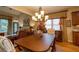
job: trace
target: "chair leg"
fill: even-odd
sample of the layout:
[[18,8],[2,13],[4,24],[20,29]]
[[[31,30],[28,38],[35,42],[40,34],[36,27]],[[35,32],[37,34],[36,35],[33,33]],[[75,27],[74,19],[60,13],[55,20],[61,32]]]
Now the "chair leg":
[[21,51],[22,49],[19,45],[15,46]]
[[52,48],[51,52],[55,52],[56,51],[56,47],[54,46],[52,46]]

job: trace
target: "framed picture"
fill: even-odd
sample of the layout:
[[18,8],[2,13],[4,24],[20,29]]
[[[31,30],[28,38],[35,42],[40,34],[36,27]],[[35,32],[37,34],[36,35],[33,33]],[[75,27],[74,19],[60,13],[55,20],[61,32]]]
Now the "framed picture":
[[66,27],[71,27],[71,20],[66,20],[65,23]]
[[24,27],[28,27],[29,25],[29,21],[30,23],[29,18],[25,18],[23,21],[23,25]]

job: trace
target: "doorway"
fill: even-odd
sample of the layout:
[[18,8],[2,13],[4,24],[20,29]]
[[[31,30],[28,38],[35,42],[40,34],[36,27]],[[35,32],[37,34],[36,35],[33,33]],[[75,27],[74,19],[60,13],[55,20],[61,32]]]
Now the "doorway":
[[16,34],[18,30],[19,26],[18,22],[13,22],[13,34]]

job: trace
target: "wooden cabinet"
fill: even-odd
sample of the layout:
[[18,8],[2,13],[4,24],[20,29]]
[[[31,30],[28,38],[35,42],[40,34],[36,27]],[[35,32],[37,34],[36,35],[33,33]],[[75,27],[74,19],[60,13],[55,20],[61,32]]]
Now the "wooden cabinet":
[[72,25],[74,26],[79,25],[79,11],[75,12],[72,12]]
[[77,32],[73,31],[73,44],[78,45],[79,47],[79,31]]

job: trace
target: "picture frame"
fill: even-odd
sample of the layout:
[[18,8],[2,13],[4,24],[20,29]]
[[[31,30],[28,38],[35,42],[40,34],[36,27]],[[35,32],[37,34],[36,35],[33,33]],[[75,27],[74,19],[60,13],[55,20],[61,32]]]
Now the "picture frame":
[[66,27],[71,27],[71,20],[66,20],[65,23]]

